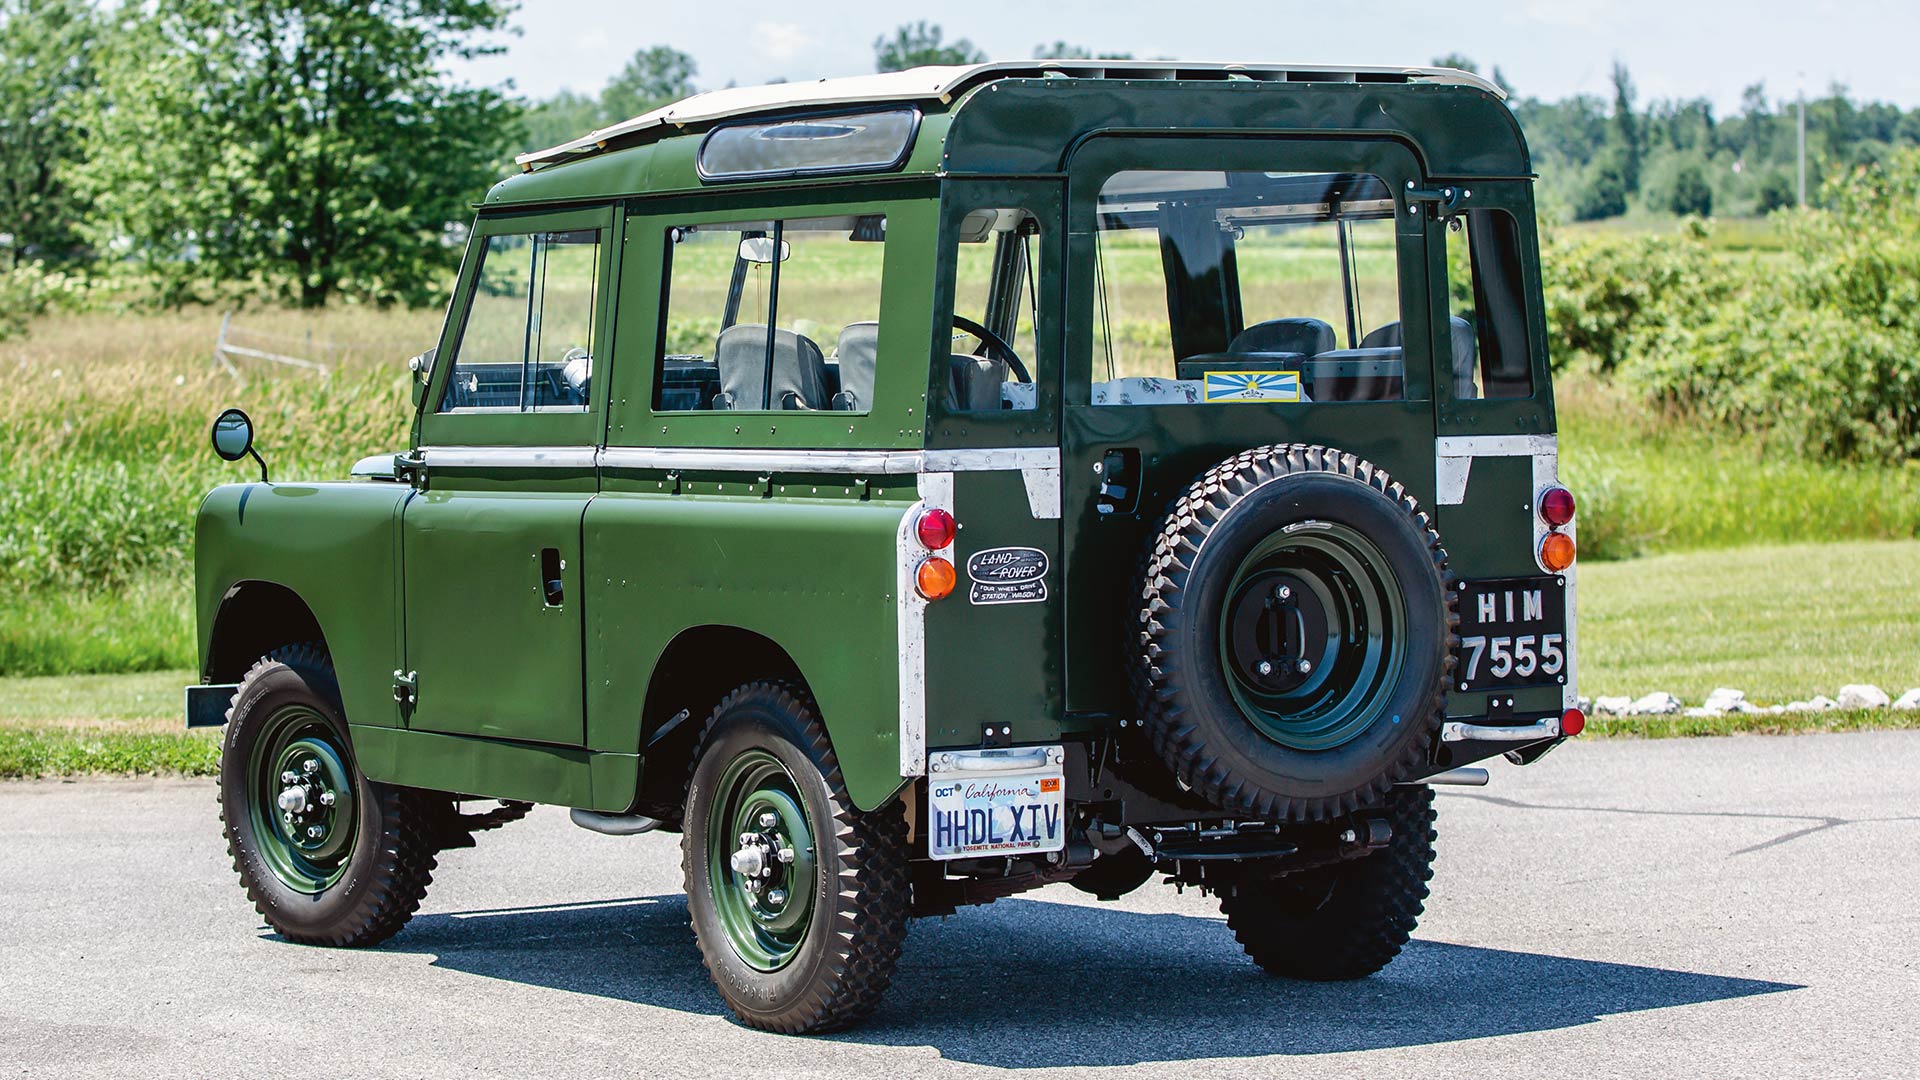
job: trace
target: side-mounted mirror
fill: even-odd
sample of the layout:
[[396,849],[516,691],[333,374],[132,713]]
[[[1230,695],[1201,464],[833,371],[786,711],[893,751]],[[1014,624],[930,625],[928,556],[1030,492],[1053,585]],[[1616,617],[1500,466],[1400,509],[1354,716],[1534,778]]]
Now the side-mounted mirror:
[[[741,260],[756,264],[769,264],[776,260],[774,242],[771,237],[746,237],[741,240],[738,253]],[[778,244],[778,260],[782,262],[787,261],[791,253],[790,244],[783,240]]]
[[251,455],[260,466],[262,482],[268,482],[267,466],[254,447],[254,427],[250,418],[244,411],[237,408],[228,408],[218,415],[212,425],[210,435],[213,448],[217,456],[229,463]]

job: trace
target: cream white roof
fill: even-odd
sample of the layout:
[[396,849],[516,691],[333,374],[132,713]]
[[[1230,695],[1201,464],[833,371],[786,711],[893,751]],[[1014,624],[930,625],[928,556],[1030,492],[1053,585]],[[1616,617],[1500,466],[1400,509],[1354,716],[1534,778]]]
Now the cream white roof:
[[1481,77],[1458,69],[1430,67],[1336,67],[1305,65],[1123,61],[1037,60],[966,65],[928,66],[888,73],[707,91],[553,147],[520,155],[515,160],[525,168],[598,149],[614,138],[661,128],[676,127],[779,110],[835,105],[927,101],[947,102],[961,87],[984,79],[1047,76],[1082,78],[1159,79],[1241,77],[1257,81],[1352,82],[1365,75],[1403,76],[1411,81],[1469,85],[1504,98],[1504,91]]

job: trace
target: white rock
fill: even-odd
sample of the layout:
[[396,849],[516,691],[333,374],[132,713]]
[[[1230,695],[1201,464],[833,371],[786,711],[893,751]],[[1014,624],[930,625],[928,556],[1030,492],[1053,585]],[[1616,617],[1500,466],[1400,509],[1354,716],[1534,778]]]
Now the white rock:
[[1909,690],[1892,704],[1892,708],[1899,710],[1909,710],[1920,709],[1920,687]]
[[1837,709],[1840,707],[1838,702],[1823,695],[1816,695],[1809,704],[1811,711],[1825,711]]
[[1632,702],[1627,709],[1628,715],[1668,715],[1678,712],[1682,706],[1681,701],[1672,694],[1664,692],[1652,692]]
[[1838,706],[1847,709],[1879,709],[1888,707],[1891,702],[1887,694],[1875,685],[1869,684],[1849,684],[1841,688],[1838,697]]
[[1776,703],[1765,707],[1762,711],[1771,715],[1779,715],[1788,711],[1788,706]]
[[1754,708],[1747,702],[1743,691],[1735,689],[1721,687],[1712,691],[1703,703],[1703,708],[1717,712],[1748,712]]
[[[1622,715],[1628,712],[1632,704],[1632,698],[1625,696],[1601,696],[1594,699],[1593,706],[1595,712],[1605,714]],[[1916,690],[1915,694],[1920,696],[1920,690]]]
[[1807,701],[1801,700],[1791,702],[1784,706],[1784,711],[1790,713],[1801,713],[1815,711],[1813,704]]
[[1723,710],[1700,707],[1689,707],[1682,710],[1681,715],[1690,718],[1709,718],[1724,715]]
[[1594,712],[1592,699],[1585,696],[1580,696],[1576,698],[1576,707],[1584,714]]

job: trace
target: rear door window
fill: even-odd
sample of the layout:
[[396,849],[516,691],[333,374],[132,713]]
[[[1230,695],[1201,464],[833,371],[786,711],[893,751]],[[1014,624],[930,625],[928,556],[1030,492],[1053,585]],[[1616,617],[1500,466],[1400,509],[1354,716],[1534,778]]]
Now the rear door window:
[[1532,361],[1529,347],[1520,231],[1514,215],[1503,209],[1474,209],[1453,215],[1446,222],[1446,239],[1453,393],[1456,398],[1527,398],[1533,395]]

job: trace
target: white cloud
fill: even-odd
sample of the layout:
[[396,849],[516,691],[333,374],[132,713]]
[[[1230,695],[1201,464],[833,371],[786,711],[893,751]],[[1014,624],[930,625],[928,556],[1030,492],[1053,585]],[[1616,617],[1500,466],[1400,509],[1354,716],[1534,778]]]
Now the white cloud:
[[786,65],[800,58],[819,44],[817,37],[797,24],[773,21],[759,21],[749,29],[749,46],[756,56],[775,64]]

